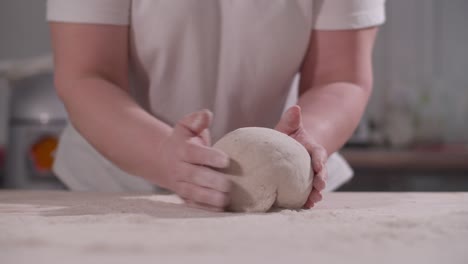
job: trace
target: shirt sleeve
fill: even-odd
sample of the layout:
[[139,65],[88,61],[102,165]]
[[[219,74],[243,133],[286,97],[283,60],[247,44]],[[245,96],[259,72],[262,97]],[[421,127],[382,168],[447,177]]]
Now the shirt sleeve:
[[384,23],[385,19],[385,0],[314,0],[314,28],[320,30],[333,30],[356,29],[380,25]]
[[130,16],[131,0],[47,0],[47,21],[79,23],[104,24],[117,25],[129,25]]

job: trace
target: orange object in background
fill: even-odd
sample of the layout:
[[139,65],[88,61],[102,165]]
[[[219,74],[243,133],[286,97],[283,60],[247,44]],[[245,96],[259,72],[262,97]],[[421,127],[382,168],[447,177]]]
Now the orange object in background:
[[58,138],[51,136],[46,136],[41,138],[31,147],[30,154],[34,166],[37,171],[42,172],[46,172],[51,171],[53,165],[54,159],[54,154],[58,144]]

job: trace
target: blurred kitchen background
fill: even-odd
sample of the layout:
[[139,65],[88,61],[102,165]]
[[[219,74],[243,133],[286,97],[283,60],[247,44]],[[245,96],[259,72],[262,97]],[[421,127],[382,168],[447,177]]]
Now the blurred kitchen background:
[[[439,1],[435,0],[387,0],[387,23],[381,28],[375,51],[375,84],[374,93],[367,112],[354,136],[342,151],[355,170],[355,178],[339,190],[346,191],[468,191],[468,15],[468,0]],[[50,59],[47,55],[51,52],[48,29],[45,19],[45,0],[1,0],[0,8],[0,186],[12,188],[56,188],[60,186],[49,171],[58,134],[65,123],[66,116],[62,107],[53,93]]]

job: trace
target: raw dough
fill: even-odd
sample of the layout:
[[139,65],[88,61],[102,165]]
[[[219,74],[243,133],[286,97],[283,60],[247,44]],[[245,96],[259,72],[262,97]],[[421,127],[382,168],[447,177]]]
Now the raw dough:
[[230,156],[231,160],[230,167],[222,171],[229,175],[234,184],[231,194],[231,202],[228,209],[232,211],[253,212],[267,212],[272,206],[277,207],[296,209],[300,208],[304,205],[311,190],[313,174],[311,170],[311,159],[305,148],[294,139],[282,133],[272,129],[255,127],[247,127],[238,129],[226,135],[217,142],[214,147],[220,149]]

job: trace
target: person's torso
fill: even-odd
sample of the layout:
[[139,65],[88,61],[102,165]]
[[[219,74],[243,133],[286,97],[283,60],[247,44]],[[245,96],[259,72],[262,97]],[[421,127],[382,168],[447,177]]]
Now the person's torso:
[[312,0],[206,0],[202,1],[182,0],[132,0],[130,29],[131,35],[131,56],[136,76],[136,88],[139,98],[143,98],[151,112],[157,117],[171,125],[188,113],[204,108],[212,110],[215,114],[212,132],[214,140],[237,127],[254,126],[272,127],[278,120],[284,108],[293,78],[298,71],[307,49],[312,26]]
[[[249,126],[273,127],[279,119],[284,109],[287,96],[294,102],[296,95],[290,92],[292,81],[298,71],[306,53],[312,28],[313,0],[205,0],[201,1],[185,0],[133,0],[130,15],[130,47],[134,84],[134,94],[142,105],[159,119],[173,125],[186,114],[205,108],[214,112],[214,121],[211,128],[211,133],[214,142],[232,129]],[[151,184],[127,174],[100,155],[70,124],[62,137],[54,170],[67,185],[76,190],[102,190],[113,191],[132,190],[147,191],[152,190]]]

